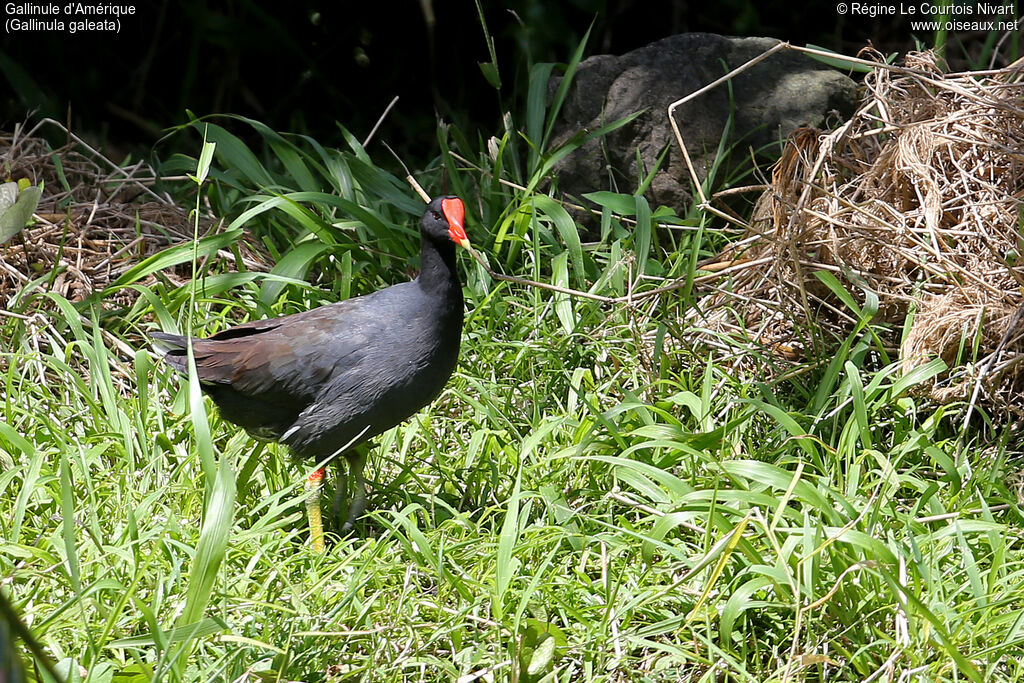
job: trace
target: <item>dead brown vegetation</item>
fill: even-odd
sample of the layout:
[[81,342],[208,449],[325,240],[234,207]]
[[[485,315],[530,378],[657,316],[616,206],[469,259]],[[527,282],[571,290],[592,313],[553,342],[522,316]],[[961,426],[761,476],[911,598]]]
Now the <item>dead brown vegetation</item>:
[[701,302],[705,340],[720,348],[722,339],[755,339],[783,362],[828,356],[829,344],[820,341],[846,338],[856,317],[817,274],[830,272],[860,301],[878,297],[876,321],[885,320],[898,332],[909,315],[912,321],[898,351],[905,370],[939,356],[951,367],[927,390],[936,401],[980,400],[993,407],[1018,411],[1024,403],[1024,237],[1024,72],[1020,63],[999,71],[944,74],[933,54],[910,54],[898,70],[880,64],[866,79],[862,104],[850,121],[831,133],[805,129],[795,132],[757,204],[741,249],[728,253],[730,262],[749,264]]
[[[171,245],[192,241],[193,225],[189,210],[152,188],[157,180],[155,170],[142,160],[129,165],[117,165],[54,121],[45,119],[28,130],[18,125],[12,134],[0,134],[0,158],[3,162],[3,180],[27,178],[34,184],[44,183],[45,188],[36,213],[37,220],[0,248],[0,311],[9,306],[13,298],[21,296],[27,284],[37,279],[39,288],[57,293],[74,302],[104,289],[137,263]],[[266,259],[245,243],[238,249],[248,270],[267,271]],[[104,305],[123,305],[131,303],[137,295],[133,289],[119,288],[105,296]],[[161,272],[175,285],[187,282],[189,271],[188,264]],[[39,132],[42,127],[56,128],[67,142],[54,149]],[[220,228],[211,215],[200,216],[200,236]],[[233,266],[236,255],[226,249],[217,255]],[[140,283],[150,284],[155,276],[149,276]]]

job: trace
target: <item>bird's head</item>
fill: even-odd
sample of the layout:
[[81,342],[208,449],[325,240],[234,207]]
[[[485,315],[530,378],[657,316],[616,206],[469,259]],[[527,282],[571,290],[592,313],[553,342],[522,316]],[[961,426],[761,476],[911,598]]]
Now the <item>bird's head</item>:
[[464,248],[469,248],[470,244],[465,232],[465,208],[462,200],[455,196],[450,195],[436,198],[429,204],[421,222],[421,230],[435,240],[448,239]]

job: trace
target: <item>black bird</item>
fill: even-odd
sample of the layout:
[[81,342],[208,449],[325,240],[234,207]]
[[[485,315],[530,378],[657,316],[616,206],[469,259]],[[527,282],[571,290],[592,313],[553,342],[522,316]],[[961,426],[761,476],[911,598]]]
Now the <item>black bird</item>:
[[[372,293],[288,316],[245,323],[192,343],[199,380],[226,420],[242,427],[255,438],[283,442],[295,456],[323,462],[341,454],[347,459],[356,487],[344,529],[349,529],[365,508],[364,452],[354,447],[398,424],[432,401],[442,390],[457,364],[463,319],[463,294],[457,270],[455,245],[470,248],[464,228],[465,207],[459,198],[445,195],[430,202],[420,222],[421,268],[417,278]],[[150,333],[166,362],[183,375],[188,373],[187,337],[158,331]],[[309,507],[314,547],[323,548],[322,527],[319,522],[319,483],[324,475],[322,466],[310,476],[310,501],[316,498],[316,508]],[[346,485],[339,482],[339,494]]]

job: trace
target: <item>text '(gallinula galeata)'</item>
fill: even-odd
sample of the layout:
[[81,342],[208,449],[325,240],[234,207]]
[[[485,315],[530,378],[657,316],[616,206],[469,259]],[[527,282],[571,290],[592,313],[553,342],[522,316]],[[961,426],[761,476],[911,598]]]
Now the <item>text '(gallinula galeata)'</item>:
[[[465,207],[458,197],[448,196],[433,199],[420,221],[421,265],[418,278],[376,292],[288,316],[240,324],[205,339],[192,339],[196,367],[202,387],[218,407],[223,418],[246,429],[255,438],[282,442],[297,456],[323,462],[337,455],[345,455],[356,485],[344,530],[349,528],[365,509],[364,452],[354,447],[405,420],[438,396],[455,368],[459,352],[463,314],[463,295],[457,271],[455,245],[470,246],[464,228]],[[187,337],[163,332],[150,333],[169,364],[182,374],[188,374]],[[324,475],[322,467],[310,476],[310,520],[314,547],[323,548],[319,506],[319,484]]]

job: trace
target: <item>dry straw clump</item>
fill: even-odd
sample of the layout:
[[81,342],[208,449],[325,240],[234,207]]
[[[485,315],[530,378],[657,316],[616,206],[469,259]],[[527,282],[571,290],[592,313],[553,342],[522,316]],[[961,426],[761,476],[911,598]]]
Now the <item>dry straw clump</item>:
[[843,338],[850,332],[854,316],[824,283],[819,272],[828,271],[861,301],[878,296],[878,316],[898,329],[909,314],[912,321],[898,351],[905,370],[939,356],[952,368],[930,388],[931,397],[940,401],[981,398],[992,407],[1019,410],[1024,403],[1024,296],[1024,70],[1020,63],[998,71],[943,74],[931,52],[909,54],[902,68],[879,66],[866,77],[864,101],[850,121],[829,134],[806,129],[794,133],[753,213],[742,255],[730,254],[734,262],[750,265],[732,277],[731,287],[709,294],[698,308],[706,312],[705,328],[715,336],[751,335],[784,361],[828,351],[827,337]]
[[[36,280],[35,288],[58,293],[75,303],[106,287],[138,262],[170,246],[192,241],[193,225],[189,210],[178,205],[168,196],[152,190],[157,174],[147,163],[137,162],[128,166],[115,164],[54,121],[46,119],[27,132],[20,126],[11,134],[0,134],[0,158],[4,166],[1,180],[27,178],[34,184],[45,183],[45,188],[35,215],[35,221],[0,247],[0,314],[22,295],[29,283]],[[244,243],[237,249],[249,270],[267,271],[266,259]],[[132,288],[119,288],[104,297],[104,305],[127,305],[138,296]],[[37,131],[44,126],[57,129],[67,143],[54,150]],[[175,284],[186,283],[190,275],[187,264],[162,272]],[[210,216],[200,219],[200,236],[220,227]],[[218,254],[230,268],[235,265],[236,253],[224,250]],[[142,285],[152,283],[153,275],[142,281]]]

